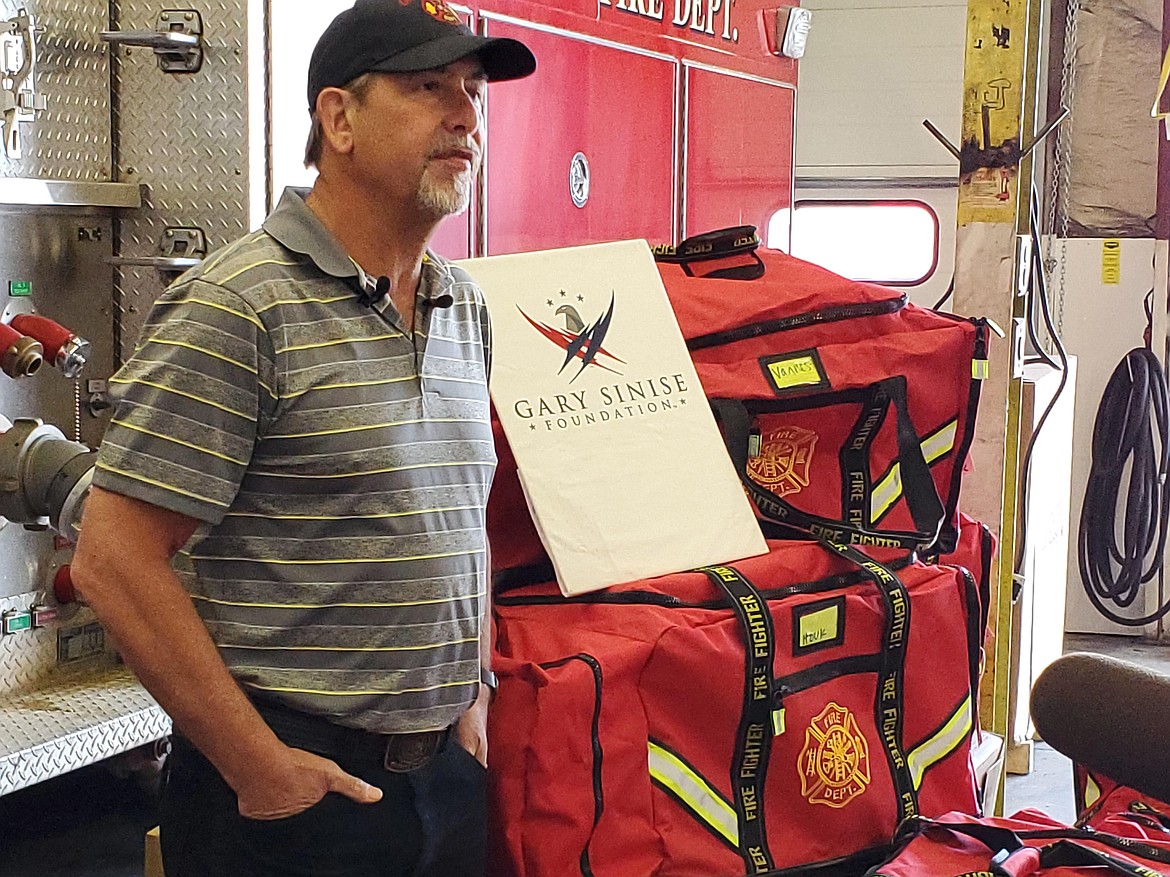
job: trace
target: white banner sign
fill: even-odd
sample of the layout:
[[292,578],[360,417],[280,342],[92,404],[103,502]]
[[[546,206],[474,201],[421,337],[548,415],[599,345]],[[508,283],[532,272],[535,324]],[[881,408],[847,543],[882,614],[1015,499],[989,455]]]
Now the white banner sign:
[[515,457],[529,507],[565,594],[582,593],[629,581],[762,554],[767,550],[750,504],[739,483],[693,367],[648,246],[641,240],[460,262],[484,290],[493,318],[492,396]]

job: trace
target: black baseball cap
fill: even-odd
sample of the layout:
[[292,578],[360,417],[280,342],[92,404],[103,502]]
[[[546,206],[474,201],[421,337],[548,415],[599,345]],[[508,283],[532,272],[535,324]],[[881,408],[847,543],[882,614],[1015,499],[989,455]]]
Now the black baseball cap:
[[477,55],[490,81],[502,81],[522,78],[534,72],[537,63],[531,51],[516,39],[482,37],[473,33],[444,0],[357,0],[354,6],[338,15],[320,38],[311,57],[308,76],[308,99],[310,111],[315,110],[318,94],[326,87],[340,87],[366,72],[412,72],[440,67],[470,55]]

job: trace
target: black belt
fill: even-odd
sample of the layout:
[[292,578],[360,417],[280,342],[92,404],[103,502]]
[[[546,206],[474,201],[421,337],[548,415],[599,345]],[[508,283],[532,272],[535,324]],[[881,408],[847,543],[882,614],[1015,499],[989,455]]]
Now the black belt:
[[424,767],[444,746],[450,736],[451,728],[415,732],[383,734],[338,725],[322,717],[301,712],[270,702],[253,701],[253,705],[278,738],[288,745],[342,761],[379,762],[387,771],[405,773]]

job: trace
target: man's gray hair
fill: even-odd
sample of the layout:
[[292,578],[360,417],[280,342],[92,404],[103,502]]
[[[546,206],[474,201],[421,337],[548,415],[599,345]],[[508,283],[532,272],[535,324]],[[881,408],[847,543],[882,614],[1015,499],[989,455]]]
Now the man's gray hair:
[[[305,150],[304,167],[318,166],[323,151],[324,135],[322,122],[315,108],[311,115],[311,127]],[[359,104],[363,103],[377,73],[368,72],[360,75],[344,85],[342,89],[353,94]]]

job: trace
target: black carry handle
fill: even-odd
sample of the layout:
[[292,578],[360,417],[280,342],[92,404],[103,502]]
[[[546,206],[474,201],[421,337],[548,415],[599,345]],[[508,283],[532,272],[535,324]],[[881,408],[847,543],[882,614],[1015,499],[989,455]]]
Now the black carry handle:
[[936,540],[945,516],[945,510],[922,449],[922,441],[910,418],[906,397],[906,380],[901,375],[876,383],[874,393],[885,393],[897,414],[897,438],[902,488],[916,531],[879,531],[803,512],[753,480],[748,472],[748,449],[752,418],[744,402],[736,399],[714,398],[709,401],[717,420],[721,423],[727,447],[737,472],[761,514],[776,523],[816,535],[840,539],[840,533],[853,534],[855,542],[916,550],[928,547]]
[[902,488],[916,531],[930,534],[931,544],[936,540],[945,516],[945,507],[940,497],[922,448],[922,439],[911,420],[907,399],[907,382],[904,376],[899,375],[880,382],[895,408],[897,419],[897,438]]
[[[765,274],[765,265],[756,252],[761,242],[755,226],[746,225],[721,229],[690,237],[681,242],[678,246],[666,245],[654,246],[653,253],[656,261],[671,264],[680,264],[687,275],[708,278],[744,280],[757,280]],[[692,265],[706,261],[721,260],[740,255],[750,257],[750,261],[743,264],[722,267],[696,275]]]
[[[918,833],[933,829],[943,830],[972,838],[985,846],[994,853],[987,872],[998,877],[1024,877],[1046,868],[1092,866],[1104,867],[1127,877],[1166,877],[1144,866],[1136,865],[1074,842],[1070,838],[1090,840],[1162,863],[1170,862],[1170,852],[1141,842],[1102,833],[1073,828],[1014,832],[1009,829],[985,824],[945,823],[919,818],[907,821],[899,832],[902,841],[907,840],[905,828],[916,829]],[[1023,838],[1053,838],[1055,843],[1041,847],[1027,847]],[[871,872],[876,877],[882,873],[880,865]]]

